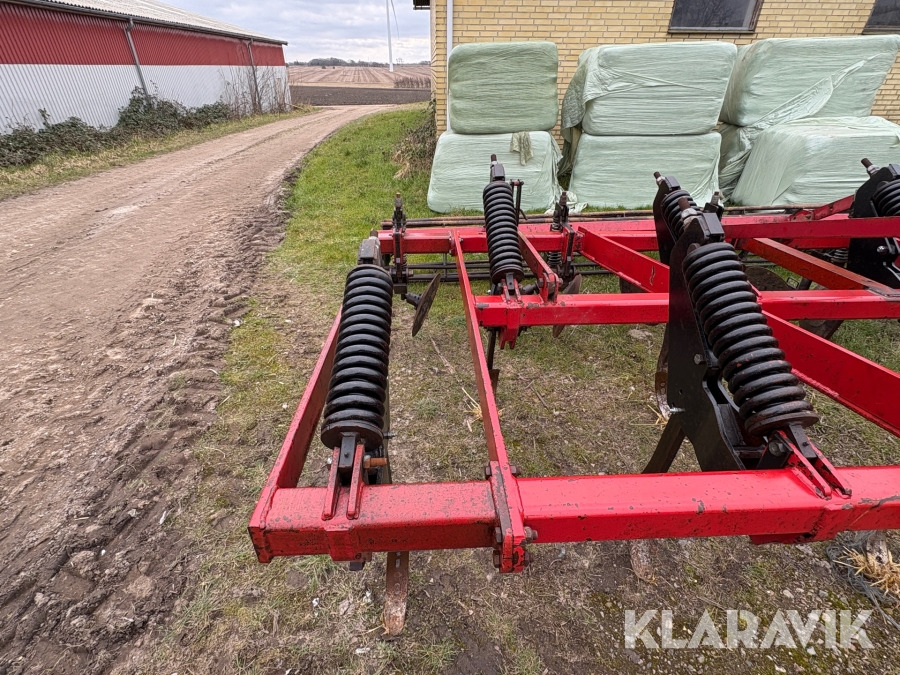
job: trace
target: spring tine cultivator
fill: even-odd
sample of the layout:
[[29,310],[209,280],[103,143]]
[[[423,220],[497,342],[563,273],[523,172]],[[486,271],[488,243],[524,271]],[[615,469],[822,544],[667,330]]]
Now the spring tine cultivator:
[[[875,167],[864,161],[869,177],[855,195],[824,206],[726,214],[715,198],[701,209],[673,177],[658,176],[652,217],[616,214],[592,219],[570,218],[564,193],[551,219],[521,221],[516,194],[522,183],[506,179],[504,168],[492,157],[481,222],[466,218],[408,223],[398,194],[392,220],[360,245],[359,264],[348,275],[344,299],[250,523],[250,536],[261,563],[279,556],[327,554],[358,568],[376,552],[389,553],[384,619],[389,633],[403,628],[410,550],[489,548],[501,573],[520,572],[532,561],[528,548],[532,543],[748,535],[755,542],[797,543],[830,538],[844,530],[879,530],[900,528],[900,466],[833,466],[806,433],[819,419],[801,383],[817,390],[893,434],[900,435],[900,375],[792,322],[837,322],[854,319],[900,319],[900,271],[897,266],[900,225],[900,166]],[[514,347],[521,331],[533,326],[554,326],[554,335],[567,325],[667,323],[654,388],[667,424],[645,472],[633,475],[521,476],[507,454],[494,392],[499,378],[495,348]],[[487,451],[484,480],[414,484],[392,483],[387,446],[389,437],[388,368],[393,293],[416,305],[416,332],[437,292],[438,276],[420,297],[407,291],[409,282],[430,278],[411,263],[408,258],[426,254],[452,260],[463,301]],[[334,455],[325,487],[296,487],[321,419],[320,439]],[[582,270],[609,271],[638,293],[580,294]],[[799,286],[754,284],[748,255],[785,269],[805,280]],[[701,472],[667,472],[685,436],[692,443]],[[491,280],[488,295],[474,294],[469,267]],[[488,269],[466,258],[487,252]]]

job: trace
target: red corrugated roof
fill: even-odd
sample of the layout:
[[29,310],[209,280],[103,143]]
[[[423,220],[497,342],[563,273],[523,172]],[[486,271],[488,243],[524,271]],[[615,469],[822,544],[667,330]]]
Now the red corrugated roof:
[[270,37],[230,24],[187,11],[153,0],[11,0],[15,3],[82,13],[101,15],[126,19],[131,18],[138,22],[165,25],[179,28],[287,45],[286,41]]

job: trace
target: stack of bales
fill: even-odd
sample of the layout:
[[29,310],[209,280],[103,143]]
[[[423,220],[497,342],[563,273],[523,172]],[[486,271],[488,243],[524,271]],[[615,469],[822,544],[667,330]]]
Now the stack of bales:
[[746,205],[817,204],[829,202],[853,194],[868,177],[860,161],[864,156],[878,166],[900,161],[900,126],[878,117],[865,117],[832,117],[795,120],[771,127],[760,134],[732,196],[733,202]]
[[[824,200],[845,196],[852,185],[860,182],[859,153],[878,154],[879,143],[895,132],[890,124],[869,116],[877,92],[897,57],[900,35],[835,38],[772,38],[740,48],[721,112],[722,152],[719,179],[724,196],[739,204],[782,204],[787,200]],[[818,189],[810,182],[792,187],[789,176],[826,170],[828,178],[822,177]],[[811,163],[827,158],[827,167]]]
[[651,204],[657,189],[652,176],[654,171],[675,176],[701,205],[718,187],[717,171],[721,138],[714,131],[736,54],[736,47],[730,43],[712,42],[686,42],[592,47],[581,54],[578,67],[564,97],[562,113],[562,132],[565,143],[563,166],[571,169],[570,190],[580,207],[620,208],[639,208]]
[[559,109],[557,89],[558,55],[556,45],[550,42],[509,42],[505,43],[474,43],[457,46],[451,53],[448,66],[449,88],[449,130],[438,139],[428,193],[428,205],[433,211],[446,212],[458,209],[483,210],[482,191],[489,179],[490,157],[495,154],[506,170],[507,179],[523,180],[522,208],[526,210],[550,209],[561,192],[556,178],[557,168],[561,155],[555,139],[547,132],[556,125]]

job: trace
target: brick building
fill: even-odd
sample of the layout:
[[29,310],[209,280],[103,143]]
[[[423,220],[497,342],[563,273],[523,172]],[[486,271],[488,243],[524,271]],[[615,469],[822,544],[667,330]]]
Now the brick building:
[[[447,124],[447,47],[472,42],[535,40],[550,40],[557,44],[560,58],[559,93],[561,99],[576,68],[578,56],[586,48],[602,44],[698,40],[727,40],[739,45],[770,37],[816,37],[857,35],[876,32],[900,32],[900,0],[864,0],[860,1],[818,0],[814,2],[787,0],[605,0],[589,3],[574,0],[509,0],[503,3],[488,3],[483,0],[414,0],[414,7],[431,11],[432,88],[435,97],[438,132],[445,131]],[[896,63],[876,99],[873,113],[900,123],[900,67]],[[448,23],[448,5],[452,10],[452,20]]]

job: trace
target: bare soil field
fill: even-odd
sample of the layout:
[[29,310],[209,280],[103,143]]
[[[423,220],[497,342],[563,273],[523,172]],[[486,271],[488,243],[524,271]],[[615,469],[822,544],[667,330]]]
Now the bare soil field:
[[347,122],[378,109],[370,106],[330,109],[282,121],[0,203],[0,332],[4,343],[0,355],[0,673],[103,673],[143,642],[182,593],[193,557],[170,523],[190,499],[199,475],[190,444],[215,418],[220,388],[218,374],[230,330],[248,310],[245,297],[263,256],[281,240],[284,230],[276,199],[286,175],[312,147]]
[[396,65],[393,73],[389,72],[388,68],[345,66],[329,67],[323,68],[319,66],[288,66],[288,77],[290,85],[319,86],[331,86],[354,87],[352,86],[394,88],[397,81],[411,78],[430,81],[430,66],[424,65],[407,66],[403,65]]
[[307,86],[301,86],[291,85],[291,95],[293,103],[317,106],[340,105],[393,105],[428,101],[432,95],[430,89],[396,89],[381,87]]

